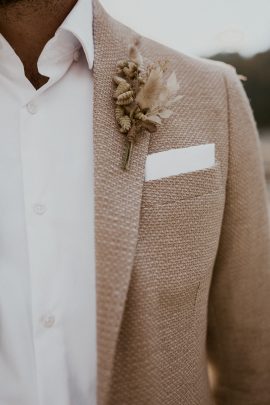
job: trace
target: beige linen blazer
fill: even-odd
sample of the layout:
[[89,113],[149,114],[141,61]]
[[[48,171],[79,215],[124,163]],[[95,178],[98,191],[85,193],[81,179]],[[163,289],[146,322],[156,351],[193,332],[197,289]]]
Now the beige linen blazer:
[[[257,132],[252,113],[246,95],[234,69],[224,64],[188,57],[145,38],[141,38],[141,53],[150,61],[169,59],[181,85],[182,100],[177,104],[174,115],[155,134],[142,137],[135,148],[130,171],[124,172],[121,167],[124,140],[115,123],[112,78],[115,73],[117,61],[127,58],[128,46],[134,39],[135,33],[106,14],[98,0],[94,0],[94,38],[95,44],[94,89],[95,216],[96,238],[98,377],[98,405],[270,405],[270,242],[266,192]],[[144,171],[147,154],[160,151],[210,143],[216,144],[216,165],[208,169],[148,182],[144,182]],[[210,387],[208,375],[208,364],[213,368],[215,377]]]

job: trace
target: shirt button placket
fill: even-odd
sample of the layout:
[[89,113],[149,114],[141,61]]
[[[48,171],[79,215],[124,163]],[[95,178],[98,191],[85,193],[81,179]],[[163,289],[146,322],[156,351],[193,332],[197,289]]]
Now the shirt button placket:
[[45,328],[49,328],[53,327],[53,326],[55,323],[55,317],[53,315],[49,314],[42,317],[42,323]]
[[34,211],[37,215],[43,215],[46,211],[46,206],[43,204],[38,203],[33,205],[35,206],[33,207]]
[[32,102],[29,102],[26,106],[28,112],[33,115],[37,113],[38,112],[38,108],[36,103]]

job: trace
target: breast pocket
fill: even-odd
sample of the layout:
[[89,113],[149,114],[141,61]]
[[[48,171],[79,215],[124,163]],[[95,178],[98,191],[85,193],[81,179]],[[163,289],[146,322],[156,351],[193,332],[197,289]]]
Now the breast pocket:
[[220,162],[216,162],[214,166],[203,170],[147,182],[144,183],[140,222],[138,248],[138,259],[142,270],[145,262],[150,263],[153,270],[149,276],[161,281],[160,289],[172,282],[179,286],[189,284],[191,280],[200,282],[210,277],[218,246],[225,202],[225,183],[222,179],[222,172]]
[[162,205],[179,203],[180,201],[187,200],[209,194],[222,188],[222,175],[220,162],[216,162],[215,165],[209,168],[175,176],[172,176],[158,180],[148,181],[144,183],[142,201],[142,206],[145,207],[156,205]]

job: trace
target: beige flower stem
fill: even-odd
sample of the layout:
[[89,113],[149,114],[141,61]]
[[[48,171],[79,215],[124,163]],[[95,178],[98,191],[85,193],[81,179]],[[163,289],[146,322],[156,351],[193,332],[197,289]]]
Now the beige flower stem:
[[127,141],[125,149],[124,157],[123,162],[123,170],[128,171],[130,167],[133,150],[135,141],[136,141],[137,130],[136,129],[136,125],[133,125],[130,130],[126,136]]
[[134,140],[127,140],[127,142],[124,155],[123,164],[123,169],[126,171],[128,171],[130,167],[133,150],[134,144]]

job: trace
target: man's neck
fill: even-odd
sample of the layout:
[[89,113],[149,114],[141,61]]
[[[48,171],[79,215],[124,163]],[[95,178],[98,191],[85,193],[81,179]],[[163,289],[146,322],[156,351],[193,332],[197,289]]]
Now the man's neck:
[[55,32],[69,13],[78,0],[19,0],[15,3],[0,7],[0,32],[6,39],[20,58],[25,68],[25,73],[28,78],[37,88],[41,86],[32,82],[38,80],[37,62],[40,54],[46,43],[54,36]]

